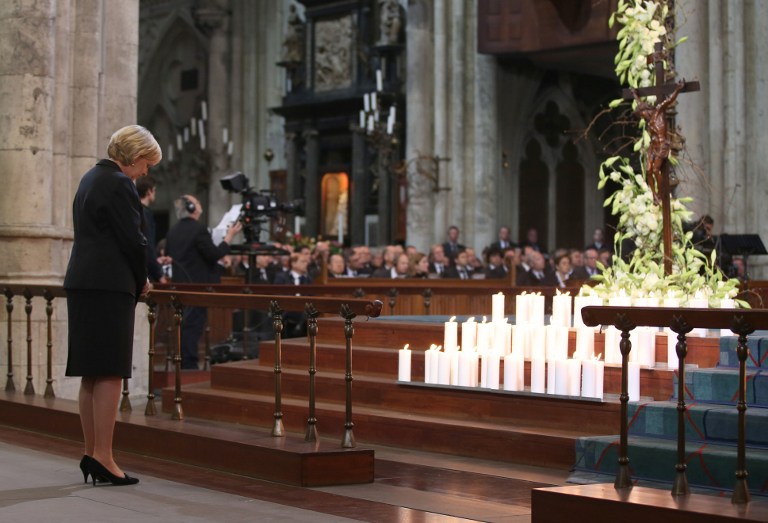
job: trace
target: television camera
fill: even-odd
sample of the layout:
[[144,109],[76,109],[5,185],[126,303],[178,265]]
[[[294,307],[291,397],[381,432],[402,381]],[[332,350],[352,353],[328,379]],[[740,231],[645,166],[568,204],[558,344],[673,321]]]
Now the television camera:
[[238,219],[243,225],[243,231],[247,244],[252,244],[257,240],[261,224],[277,217],[279,212],[302,215],[303,209],[303,200],[299,199],[289,202],[279,202],[273,191],[265,190],[255,190],[250,187],[248,179],[242,172],[236,172],[220,179],[221,186],[225,190],[232,193],[240,193],[242,197],[242,206]]

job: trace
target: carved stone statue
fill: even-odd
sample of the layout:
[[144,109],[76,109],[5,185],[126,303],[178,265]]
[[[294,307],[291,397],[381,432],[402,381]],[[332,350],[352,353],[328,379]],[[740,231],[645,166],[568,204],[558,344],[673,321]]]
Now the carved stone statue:
[[304,57],[305,33],[305,25],[298,13],[295,5],[291,5],[288,20],[288,26],[286,35],[283,44],[282,62],[293,63],[302,62]]
[[669,135],[666,110],[675,101],[678,95],[685,86],[685,81],[680,81],[673,92],[658,104],[652,105],[641,99],[633,88],[632,93],[637,102],[637,107],[633,113],[646,121],[650,137],[650,146],[647,153],[645,169],[647,182],[653,193],[656,201],[660,201],[659,194],[664,161],[668,159],[671,147],[671,139]]
[[389,45],[398,43],[400,31],[402,24],[400,5],[398,0],[379,0],[379,14],[380,32],[379,45]]

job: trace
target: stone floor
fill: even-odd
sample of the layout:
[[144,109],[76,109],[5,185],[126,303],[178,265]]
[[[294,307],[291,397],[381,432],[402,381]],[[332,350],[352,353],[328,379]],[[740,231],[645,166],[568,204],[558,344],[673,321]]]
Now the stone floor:
[[84,484],[78,466],[81,450],[79,443],[0,426],[0,522],[84,521],[115,522],[139,521],[143,523],[164,522],[312,521],[426,522],[479,521],[521,523],[530,521],[530,490],[535,487],[565,484],[567,472],[380,447],[376,448],[376,481],[370,484],[309,489],[282,485],[124,453],[117,454],[118,461],[125,470],[142,480],[137,486],[121,487]]

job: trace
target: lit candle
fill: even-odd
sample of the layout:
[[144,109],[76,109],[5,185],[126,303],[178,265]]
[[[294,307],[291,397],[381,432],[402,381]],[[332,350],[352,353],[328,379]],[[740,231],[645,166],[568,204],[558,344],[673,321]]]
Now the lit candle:
[[611,306],[616,306],[626,307],[632,305],[632,301],[631,297],[627,295],[624,289],[620,289],[619,295],[610,297],[608,305]]
[[666,336],[667,334],[667,362],[668,368],[675,369],[679,369],[679,360],[676,349],[677,343],[677,334],[670,330],[672,329],[667,329]]
[[555,325],[546,326],[546,360],[563,359],[567,359],[568,343],[568,328]]
[[482,350],[486,349],[490,347],[490,331],[491,325],[486,322],[486,317],[483,317],[483,321],[477,324],[476,346],[478,350]]
[[366,128],[365,127],[366,119],[365,111],[361,110],[359,114],[359,127],[362,129]]
[[382,72],[379,68],[376,71],[376,83],[377,91],[382,91],[383,89],[383,81]]
[[621,364],[620,341],[620,332],[615,326],[609,326],[604,331],[604,355],[605,363],[612,364]]
[[629,401],[635,402],[640,400],[640,367],[639,363],[633,362],[628,362],[628,385]]
[[531,325],[544,325],[544,319],[545,297],[541,293],[530,295],[530,312],[529,321]]
[[585,397],[596,397],[596,382],[597,360],[593,359],[587,359],[582,362],[582,385],[581,383],[582,390],[581,394]]
[[498,293],[492,295],[492,322],[502,321],[505,317],[505,297],[502,291]]
[[557,293],[553,298],[552,309],[551,324],[566,327],[570,327],[573,301],[569,293],[565,293],[561,294],[558,288]]
[[500,373],[500,353],[494,351],[490,351],[486,354],[487,362],[487,382],[486,384],[487,388],[497,390],[499,389]]
[[534,359],[536,358],[545,359],[546,351],[546,326],[542,325],[535,325],[530,327],[530,343],[527,344],[525,355],[526,359]]
[[496,321],[491,323],[492,327],[492,335],[493,335],[491,347],[500,354],[506,354],[507,340],[507,321],[505,317],[503,321]]
[[595,376],[596,378],[595,391],[596,395],[595,397],[602,400],[604,396],[604,376],[605,362],[598,359],[596,363],[596,372]]
[[592,358],[594,354],[594,341],[595,333],[593,329],[589,327],[582,327],[577,330],[576,347],[574,357],[575,358],[584,360]]
[[574,304],[573,327],[579,328],[584,326],[583,319],[581,313],[582,308],[586,306],[591,305],[592,297],[590,296],[579,295],[574,298]]
[[569,389],[568,383],[569,379],[569,360],[556,360],[556,371],[555,394],[564,396],[568,395]]
[[556,380],[557,372],[557,360],[553,359],[549,359],[547,362],[547,379],[546,390],[547,394],[555,394]]
[[370,98],[368,93],[364,94],[364,112],[367,113],[370,111]]
[[443,342],[444,350],[447,352],[455,351],[457,346],[458,332],[458,323],[455,321],[456,317],[452,316],[449,321],[444,323],[444,344]]
[[411,382],[411,355],[412,351],[409,350],[409,344],[406,344],[403,349],[399,350],[399,357],[398,380],[405,382]]
[[441,347],[433,345],[431,349],[432,355],[430,362],[430,375],[431,383],[435,384],[439,382],[439,356]]
[[437,375],[438,376],[437,383],[441,385],[450,385],[450,373],[451,361],[452,353],[447,351],[437,351],[438,368]]
[[516,295],[515,300],[515,321],[516,325],[527,325],[529,322],[529,306],[528,295],[524,291],[521,295]]
[[477,324],[475,321],[474,317],[470,317],[468,320],[462,323],[461,346],[463,351],[470,351],[474,349],[476,345],[477,331]]
[[432,361],[434,354],[434,345],[431,345],[429,349],[426,350],[424,355],[425,359],[424,370],[425,375],[424,380],[425,383],[432,383],[432,375],[431,371],[432,369]]
[[655,331],[650,327],[639,327],[636,329],[638,332],[638,361],[642,366],[649,367],[653,367],[655,364]]
[[387,134],[391,135],[393,133],[393,129],[394,123],[391,119],[388,119],[387,124],[386,130]]
[[471,374],[474,367],[473,360],[477,360],[477,352],[465,349],[458,352],[459,359],[458,362],[458,385],[466,387],[472,386]]

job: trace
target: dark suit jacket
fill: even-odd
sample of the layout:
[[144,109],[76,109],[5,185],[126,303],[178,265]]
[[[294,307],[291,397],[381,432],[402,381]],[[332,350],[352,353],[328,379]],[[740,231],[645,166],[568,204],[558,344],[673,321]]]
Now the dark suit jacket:
[[[281,271],[276,274],[274,281],[274,284],[291,285],[295,285],[294,279],[290,271]],[[300,278],[300,285],[308,284],[312,284],[312,279],[307,275],[301,275]]]
[[497,241],[493,243],[488,247],[489,252],[491,250],[498,250],[503,253],[507,251],[515,248],[519,245],[514,242],[506,242],[509,244],[505,247],[501,247],[500,241]]
[[64,282],[65,289],[78,289],[126,292],[138,297],[147,280],[146,247],[147,241],[141,230],[141,205],[135,185],[120,169],[118,165],[110,160],[101,160],[81,178],[73,205],[74,243]]
[[151,281],[158,282],[163,275],[163,271],[161,266],[158,262],[155,248],[156,242],[156,226],[154,216],[151,210],[147,207],[142,205],[143,220],[142,221],[142,230],[147,240],[146,256],[147,258],[147,270]]
[[205,226],[192,218],[184,218],[174,225],[168,233],[166,241],[166,253],[173,258],[173,278],[174,282],[197,283],[219,283],[220,277],[216,262],[231,251],[227,242],[222,242],[218,246],[214,245],[210,234]]
[[[460,279],[460,275],[458,267],[453,265],[446,269],[442,276],[443,278]],[[472,279],[472,275],[475,273],[469,268],[464,267],[467,274],[467,279]]]
[[502,265],[500,265],[492,268],[489,266],[485,268],[485,275],[486,279],[502,279],[508,277],[508,270]]
[[553,272],[545,270],[543,278],[537,278],[532,270],[528,271],[517,272],[517,285],[522,286],[550,286],[554,287],[559,285],[557,279]]
[[465,246],[461,244],[456,244],[454,249],[450,243],[446,241],[442,245],[444,252],[445,256],[451,260],[455,258],[460,251],[466,250]]

